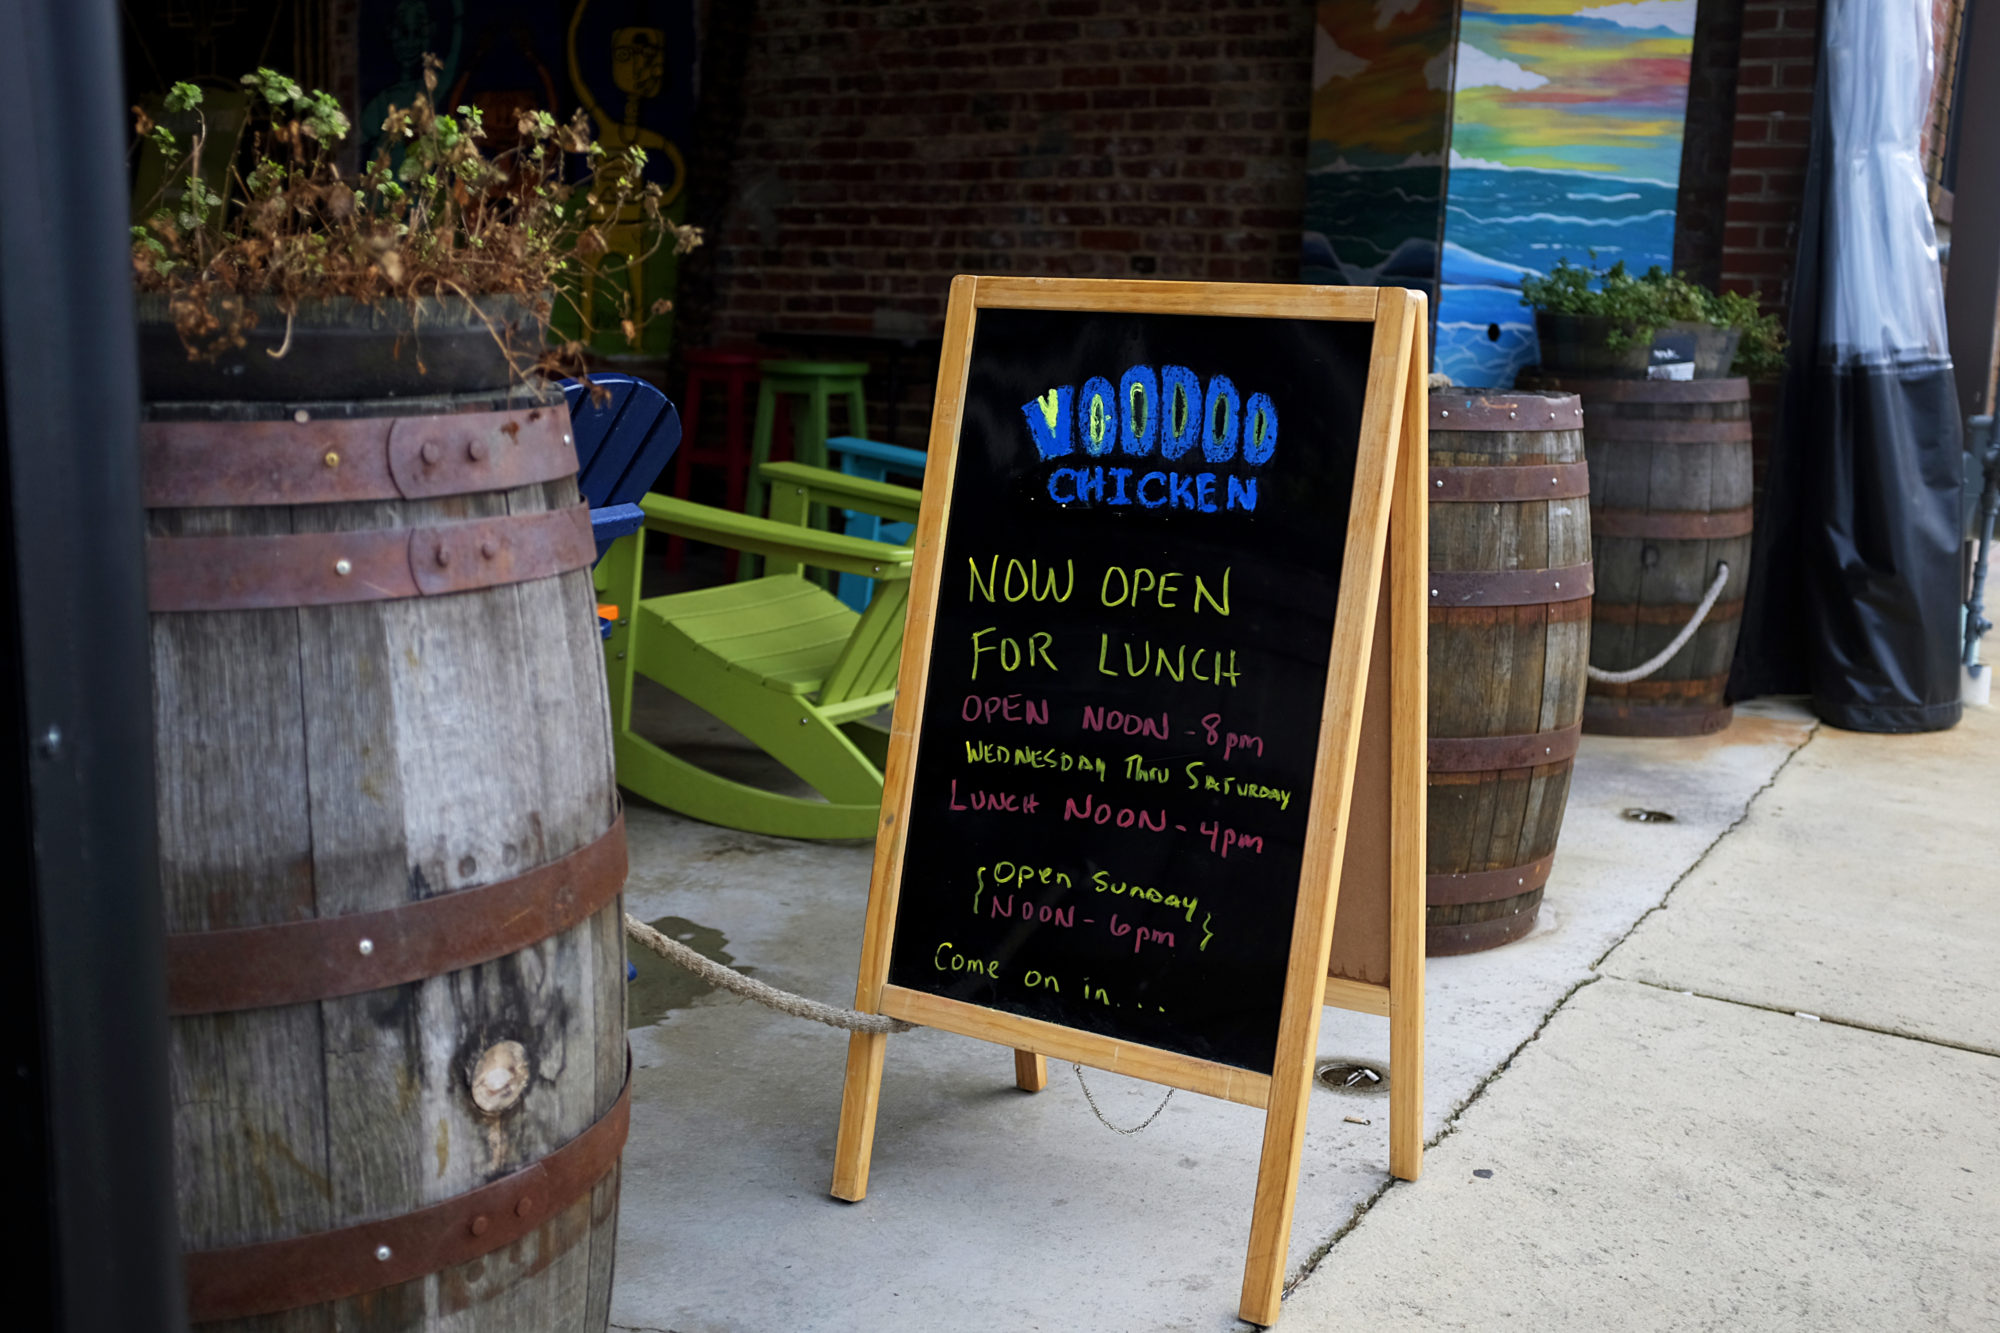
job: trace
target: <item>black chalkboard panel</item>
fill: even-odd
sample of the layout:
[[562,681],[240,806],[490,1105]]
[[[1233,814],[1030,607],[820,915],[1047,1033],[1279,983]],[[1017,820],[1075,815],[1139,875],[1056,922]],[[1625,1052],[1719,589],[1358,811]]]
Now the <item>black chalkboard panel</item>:
[[1273,1068],[1374,326],[1368,322],[986,309],[974,329],[888,976],[891,984],[1258,1072]]

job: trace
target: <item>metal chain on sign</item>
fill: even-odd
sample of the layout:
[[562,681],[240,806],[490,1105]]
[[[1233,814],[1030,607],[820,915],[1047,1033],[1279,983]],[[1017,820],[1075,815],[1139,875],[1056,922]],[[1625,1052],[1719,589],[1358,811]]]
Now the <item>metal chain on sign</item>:
[[1177,1089],[1170,1089],[1154,1112],[1138,1125],[1130,1128],[1121,1127],[1110,1122],[1101,1111],[1085,1081],[1080,1065],[1072,1062],[1071,1066],[1088,1105],[1099,1122],[1112,1131],[1122,1136],[1136,1135],[1147,1128],[1163,1113]]

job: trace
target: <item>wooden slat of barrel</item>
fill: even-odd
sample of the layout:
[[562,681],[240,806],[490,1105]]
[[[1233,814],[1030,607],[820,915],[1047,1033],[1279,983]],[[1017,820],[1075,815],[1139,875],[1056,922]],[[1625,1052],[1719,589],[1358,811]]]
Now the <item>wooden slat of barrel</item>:
[[[1433,738],[1509,736],[1573,727],[1581,714],[1591,601],[1583,599],[1518,606],[1433,607],[1430,614],[1430,732]],[[1553,853],[1567,800],[1571,759],[1526,768],[1430,773],[1428,871],[1433,876],[1461,875],[1529,865]],[[1591,558],[1587,499],[1580,496],[1549,500],[1432,503],[1430,557],[1432,570],[1536,569],[1585,564]],[[1444,402],[1523,400],[1524,419],[1548,420],[1541,398],[1530,395],[1476,394],[1444,390],[1433,396],[1429,460],[1432,467],[1509,467],[1581,461],[1584,444],[1579,430],[1460,430],[1438,408]],[[1427,950],[1433,954],[1469,952],[1506,943],[1531,929],[1543,894],[1538,885],[1470,903],[1436,903],[1427,910]]]
[[1738,634],[1752,546],[1746,514],[1753,502],[1747,380],[1714,381],[1562,381],[1584,397],[1586,449],[1591,470],[1592,506],[1602,514],[1646,514],[1664,518],[1702,514],[1737,516],[1738,535],[1697,537],[1620,535],[1612,521],[1598,523],[1593,542],[1597,582],[1590,664],[1619,671],[1649,659],[1667,645],[1691,617],[1722,561],[1731,567],[1719,600],[1690,643],[1651,677],[1625,685],[1591,682],[1585,715],[1586,731],[1636,735],[1692,734],[1722,729],[1731,719],[1724,692]]
[[[587,570],[451,596],[284,610],[154,615],[161,872],[170,932],[202,931],[377,910],[506,878],[566,855],[602,835],[616,815],[609,718]],[[617,903],[575,927],[526,950],[439,978],[313,1003],[174,1019],[171,1041],[182,1244],[193,1251],[287,1237],[409,1212],[528,1166],[573,1139],[613,1105],[624,1080],[623,945]],[[617,1171],[517,1244],[424,1278],[346,1300],[203,1326],[266,1333],[358,1327],[374,1330],[602,1330],[608,1317]],[[155,535],[357,530],[574,505],[573,480],[439,500],[152,512]],[[467,1079],[481,1054],[503,1040],[521,1042],[534,1075],[517,1105],[492,1118],[472,1104]]]

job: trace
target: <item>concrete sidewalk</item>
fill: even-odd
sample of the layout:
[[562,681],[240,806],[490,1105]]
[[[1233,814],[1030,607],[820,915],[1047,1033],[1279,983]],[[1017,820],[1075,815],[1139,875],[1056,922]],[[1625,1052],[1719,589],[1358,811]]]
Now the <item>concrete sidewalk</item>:
[[[1795,707],[1759,704],[1719,737],[1674,741],[1586,738],[1542,925],[1515,946],[1430,964],[1427,1129],[1435,1144],[1422,1183],[1389,1184],[1385,1095],[1316,1089],[1292,1243],[1287,1328],[1583,1326],[1877,1328],[1876,1299],[1902,1323],[1927,1327],[1919,1295],[1992,1324],[1971,1258],[1993,1261],[1993,1056],[1834,1025],[1834,1018],[1927,1034],[1994,1051],[1993,924],[1977,912],[1981,851],[1994,841],[1992,715],[1939,737],[1861,738],[1820,731]],[[891,1039],[870,1199],[848,1206],[827,1198],[844,1037],[715,993],[641,954],[632,1033],[638,1067],[612,1324],[626,1330],[1233,1329],[1262,1117],[1251,1110],[1183,1093],[1145,1134],[1120,1139],[1096,1124],[1067,1065],[1037,1097],[1014,1092],[1006,1051],[930,1030]],[[633,808],[630,910],[781,987],[840,1002],[852,995],[870,850],[749,837]],[[1387,1021],[1327,1010],[1319,1057],[1386,1066]],[[1160,1089],[1093,1072],[1090,1086],[1113,1121],[1137,1124],[1159,1103]],[[1825,1012],[1819,1025],[1743,1002]],[[1824,978],[1786,1004],[1788,976]],[[1673,822],[1630,822],[1632,807],[1672,813]],[[717,765],[755,762],[717,749]],[[1948,831],[1954,800],[1968,828]]]
[[1924,737],[1865,736],[1821,729],[1723,838],[1476,1100],[1449,1125],[1419,1184],[1391,1188],[1327,1254],[1286,1305],[1292,1329],[1835,1330],[2000,1328],[2000,767],[2000,713],[1974,709],[1956,731]]

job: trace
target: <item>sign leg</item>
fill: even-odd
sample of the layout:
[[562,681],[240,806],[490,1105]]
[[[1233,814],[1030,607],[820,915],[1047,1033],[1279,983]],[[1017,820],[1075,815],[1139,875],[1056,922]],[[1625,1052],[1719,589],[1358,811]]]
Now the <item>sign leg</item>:
[[1016,1049],[1014,1053],[1014,1062],[1016,1085],[1022,1091],[1031,1093],[1040,1092],[1046,1088],[1048,1075],[1046,1057],[1031,1051]]
[[866,1197],[879,1102],[880,1084],[886,1050],[887,1035],[855,1032],[851,1035],[843,1091],[843,1099],[831,1193],[835,1198],[857,1203]]
[[1414,1182],[1422,1172],[1423,1138],[1427,779],[1426,774],[1428,688],[1427,673],[1428,599],[1425,594],[1428,565],[1428,414],[1426,324],[1413,320],[1413,351],[1389,535],[1391,674],[1390,1019],[1390,1170],[1394,1177]]

